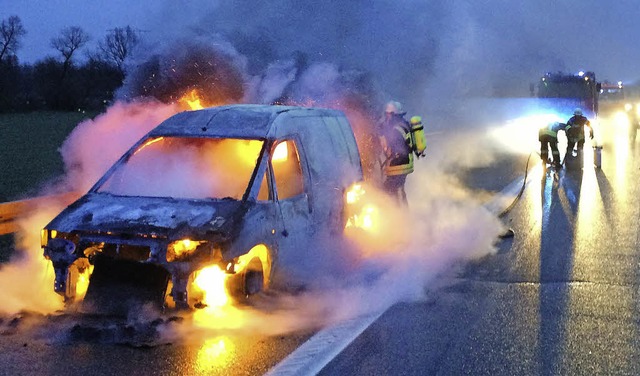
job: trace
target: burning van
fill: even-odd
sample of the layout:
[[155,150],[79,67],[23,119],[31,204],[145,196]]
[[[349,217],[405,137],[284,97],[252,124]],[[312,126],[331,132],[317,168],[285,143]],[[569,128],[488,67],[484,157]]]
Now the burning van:
[[81,300],[98,305],[118,305],[138,301],[153,301],[184,308],[200,305],[201,294],[194,284],[202,270],[213,267],[226,275],[226,287],[232,295],[246,297],[264,290],[294,284],[296,265],[304,253],[300,252],[322,236],[334,237],[341,235],[347,222],[345,207],[349,189],[363,179],[360,157],[351,126],[342,112],[327,109],[253,105],[233,105],[179,113],[161,123],[126,152],[87,193],[60,213],[42,230],[42,245],[45,257],[52,262],[55,273],[54,290],[68,301]]

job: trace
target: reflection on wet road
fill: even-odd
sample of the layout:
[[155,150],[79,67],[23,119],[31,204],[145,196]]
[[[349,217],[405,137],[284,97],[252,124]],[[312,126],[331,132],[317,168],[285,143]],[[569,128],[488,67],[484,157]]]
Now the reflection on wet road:
[[640,374],[640,254],[638,225],[640,217],[640,147],[637,140],[630,142],[625,131],[603,121],[602,126],[602,169],[593,168],[593,158],[589,144],[585,146],[585,169],[544,172],[540,165],[530,171],[526,191],[514,209],[504,220],[516,233],[515,237],[497,243],[497,253],[466,265],[447,287],[432,294],[426,301],[394,306],[366,331],[320,374],[443,374],[539,375],[586,374],[628,375]]

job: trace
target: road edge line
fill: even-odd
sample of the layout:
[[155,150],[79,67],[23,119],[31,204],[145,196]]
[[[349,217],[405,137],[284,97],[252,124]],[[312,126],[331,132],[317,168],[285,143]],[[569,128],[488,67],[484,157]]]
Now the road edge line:
[[350,344],[389,308],[382,311],[348,320],[334,326],[321,330],[285,358],[265,374],[265,376],[313,375],[318,373]]

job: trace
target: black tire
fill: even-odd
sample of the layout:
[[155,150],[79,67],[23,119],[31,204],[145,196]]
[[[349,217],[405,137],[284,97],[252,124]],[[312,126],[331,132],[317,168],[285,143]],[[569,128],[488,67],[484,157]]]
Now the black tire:
[[244,295],[248,297],[260,293],[263,289],[263,284],[264,274],[262,264],[259,258],[253,258],[247,267],[243,272],[244,276]]
[[264,273],[262,264],[259,258],[256,257],[252,259],[244,270],[228,279],[227,285],[227,289],[233,299],[239,302],[247,302],[251,297],[256,295],[263,291],[263,287]]

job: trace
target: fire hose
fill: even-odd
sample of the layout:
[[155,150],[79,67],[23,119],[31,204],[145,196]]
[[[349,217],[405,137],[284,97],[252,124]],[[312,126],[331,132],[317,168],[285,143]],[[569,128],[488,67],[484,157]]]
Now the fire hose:
[[[521,186],[517,194],[510,205],[506,207],[503,211],[498,214],[498,218],[502,218],[512,210],[522,196],[526,187],[527,180],[530,160],[534,152],[531,152],[528,157],[525,167],[525,171],[523,181]],[[509,238],[515,236],[514,229],[508,228],[504,233],[500,235],[500,238]]]
[[[536,154],[540,156],[540,153],[533,151],[529,155],[525,167],[525,171],[522,185],[519,191],[514,199],[511,204],[500,213],[498,215],[499,219],[503,217],[511,211],[515,206],[521,197],[524,192],[526,185],[528,175],[529,167],[530,160],[532,155]],[[505,238],[514,236],[514,233],[512,229],[508,229],[505,233],[500,236],[501,238]],[[603,146],[599,146],[596,144],[592,147],[597,150],[601,150]],[[564,164],[566,158],[566,154],[563,159],[562,164]],[[599,162],[596,162],[596,167],[600,168]]]
[[514,208],[517,203],[523,194],[526,186],[526,183],[528,175],[528,167],[530,162],[531,156],[536,152],[531,152],[528,157],[527,160],[525,167],[525,171],[524,175],[523,182],[516,196],[510,205],[506,208],[500,213],[498,215],[499,219],[503,217]]

